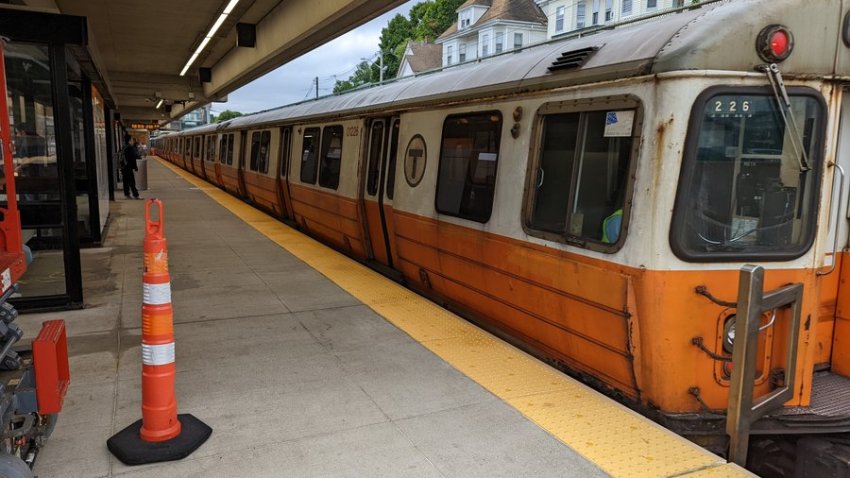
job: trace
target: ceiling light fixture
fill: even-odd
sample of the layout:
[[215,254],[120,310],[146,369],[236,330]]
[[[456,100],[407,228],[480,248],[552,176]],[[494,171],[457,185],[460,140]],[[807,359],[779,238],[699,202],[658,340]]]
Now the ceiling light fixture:
[[185,65],[180,73],[180,76],[184,76],[206,46],[238,3],[240,0],[230,0],[224,10],[217,19]]
[[159,109],[161,107],[164,102],[164,99],[160,99],[156,105],[156,107],[154,108]]

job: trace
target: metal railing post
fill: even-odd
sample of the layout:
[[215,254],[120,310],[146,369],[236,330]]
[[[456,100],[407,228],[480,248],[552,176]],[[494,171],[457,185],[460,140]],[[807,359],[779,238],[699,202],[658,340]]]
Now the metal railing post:
[[729,460],[741,466],[746,466],[750,427],[749,412],[753,399],[753,383],[755,379],[755,363],[758,345],[759,323],[762,309],[761,302],[763,289],[764,271],[762,267],[748,264],[742,267],[740,274],[733,354],[733,368],[731,378],[726,430],[730,437],[730,447]]
[[[729,460],[741,466],[746,466],[751,425],[757,420],[793,398],[796,379],[797,346],[799,335],[803,287],[802,283],[792,284],[764,293],[764,269],[760,266],[746,265],[741,268],[732,359],[733,368],[730,383],[730,390],[727,414],[726,431],[730,438]],[[775,316],[767,326],[761,328],[761,320],[764,313],[773,310],[775,315],[779,308],[790,308],[785,377],[784,385],[763,396],[754,397],[754,384],[757,367],[757,355],[760,331],[774,325]]]

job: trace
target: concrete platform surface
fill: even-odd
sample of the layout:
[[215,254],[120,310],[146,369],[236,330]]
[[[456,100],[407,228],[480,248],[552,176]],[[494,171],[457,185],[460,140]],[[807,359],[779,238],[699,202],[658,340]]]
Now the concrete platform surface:
[[193,414],[215,429],[209,441],[183,461],[127,468],[110,455],[104,443],[111,435],[140,417],[140,321],[144,201],[120,200],[114,202],[105,247],[83,251],[85,310],[21,316],[20,323],[27,333],[34,334],[42,320],[64,318],[69,326],[72,382],[56,431],[37,461],[35,472],[40,478],[107,477],[423,477],[602,477],[608,474],[420,344],[358,300],[165,167],[152,161],[149,166],[149,190],[142,195],[164,200],[175,315],[178,411]]

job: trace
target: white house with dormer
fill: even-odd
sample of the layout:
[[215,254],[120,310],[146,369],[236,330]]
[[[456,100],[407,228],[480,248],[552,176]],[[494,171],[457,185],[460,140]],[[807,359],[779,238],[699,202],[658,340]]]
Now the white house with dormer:
[[442,65],[447,66],[493,55],[547,40],[547,22],[546,17],[534,0],[468,0],[457,9],[457,21],[434,42],[442,46]]
[[673,8],[681,7],[691,4],[694,0],[535,0],[548,19],[548,39],[574,31],[632,19],[645,15]]

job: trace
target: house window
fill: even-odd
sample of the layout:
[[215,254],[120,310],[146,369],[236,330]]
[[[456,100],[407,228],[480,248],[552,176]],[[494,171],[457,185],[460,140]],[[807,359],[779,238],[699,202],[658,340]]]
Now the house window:
[[482,56],[488,56],[489,54],[489,34],[483,34],[482,37]]
[[436,208],[439,213],[458,217],[484,223],[488,221],[491,215],[495,188],[502,122],[502,114],[498,111],[462,114],[446,117],[443,127],[436,196]]
[[632,0],[623,0],[622,7],[622,15],[624,16],[628,16],[632,14]]
[[684,0],[674,0],[673,4],[674,8],[680,8],[684,6]]
[[459,57],[458,62],[462,62],[466,61],[466,52],[467,46],[465,43],[461,43],[463,44],[460,44],[458,49]]
[[495,35],[495,53],[497,54],[502,52],[504,48],[503,49],[504,37],[504,33],[502,32],[497,32]]
[[303,139],[300,177],[301,183],[316,184],[317,168],[318,146],[321,134],[319,127],[313,127],[304,129],[304,135]]
[[556,13],[555,32],[562,32],[564,29],[564,24],[565,6],[560,6],[556,8]]
[[515,33],[514,36],[514,48],[517,49],[522,47],[523,45],[523,34],[521,33]]
[[586,12],[586,5],[584,1],[580,1],[576,7],[576,29],[584,28],[586,26],[585,22]]
[[653,9],[657,8],[657,0],[647,0],[647,9]]
[[599,12],[600,6],[599,1],[601,0],[592,0],[592,25],[597,25],[599,22]]
[[452,45],[448,45],[446,49],[447,51],[447,57],[446,64],[448,65],[452,65],[453,61],[453,47]]
[[343,134],[343,127],[340,125],[329,126],[324,128],[323,133],[320,164],[319,185],[331,189],[337,189],[339,182],[341,163],[341,158]]
[[613,0],[606,0],[606,4],[605,19],[606,22],[609,22],[613,20]]
[[[531,188],[526,199],[526,227],[545,238],[611,252],[615,251],[615,245],[622,243],[622,230],[628,211],[626,200],[629,189],[629,173],[635,152],[634,123],[637,109],[614,111],[602,110],[548,114],[543,117],[540,148],[529,171]],[[611,115],[622,123],[628,123],[629,127],[615,132],[611,125]]]

